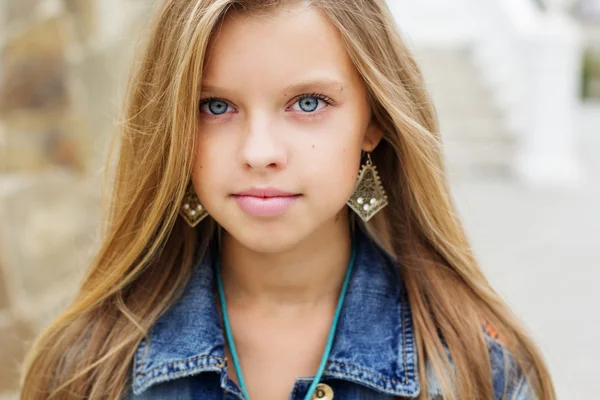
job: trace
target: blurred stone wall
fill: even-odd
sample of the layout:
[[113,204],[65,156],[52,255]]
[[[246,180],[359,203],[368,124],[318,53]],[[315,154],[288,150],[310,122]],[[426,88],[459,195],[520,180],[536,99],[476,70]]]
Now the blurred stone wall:
[[0,0],[0,355],[0,397],[17,390],[19,366],[28,343],[71,299],[89,262],[97,241],[101,176],[109,136],[112,132],[129,62],[138,32],[153,1],[145,0]]

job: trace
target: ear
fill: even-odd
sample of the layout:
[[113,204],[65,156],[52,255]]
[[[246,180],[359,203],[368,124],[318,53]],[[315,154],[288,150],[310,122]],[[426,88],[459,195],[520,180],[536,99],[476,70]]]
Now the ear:
[[369,124],[366,131],[363,142],[362,149],[363,151],[370,152],[374,150],[378,146],[384,135],[382,131],[374,119],[372,119]]

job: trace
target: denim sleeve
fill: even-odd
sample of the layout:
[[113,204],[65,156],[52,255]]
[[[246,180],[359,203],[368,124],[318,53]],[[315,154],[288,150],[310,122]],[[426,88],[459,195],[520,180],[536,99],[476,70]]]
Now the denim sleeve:
[[537,396],[536,396],[534,391],[529,384],[522,373],[517,384],[510,391],[505,398],[512,400],[537,400]]
[[512,353],[498,340],[490,337],[486,335],[486,340],[490,357],[493,386],[496,400],[538,400],[535,392],[529,382],[526,375],[518,365]]

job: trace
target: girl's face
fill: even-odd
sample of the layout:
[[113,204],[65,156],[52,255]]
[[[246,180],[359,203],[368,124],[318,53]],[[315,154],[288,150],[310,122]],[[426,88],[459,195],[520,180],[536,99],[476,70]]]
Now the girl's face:
[[322,232],[324,238],[347,223],[347,209],[345,205],[353,190],[360,165],[361,150],[370,151],[377,145],[383,135],[372,122],[365,87],[343,46],[340,34],[332,23],[317,9],[311,6],[278,9],[277,13],[264,17],[235,14],[229,15],[210,43],[202,84],[202,91],[199,103],[199,128],[193,175],[194,186],[201,202],[216,221],[241,244],[256,251],[275,252],[287,250],[315,233]]

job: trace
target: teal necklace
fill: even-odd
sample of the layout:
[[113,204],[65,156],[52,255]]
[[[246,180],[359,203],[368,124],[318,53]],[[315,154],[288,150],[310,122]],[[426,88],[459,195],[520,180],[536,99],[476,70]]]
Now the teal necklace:
[[[330,329],[326,345],[318,370],[312,383],[305,397],[305,400],[310,400],[323,374],[332,346],[338,321],[350,279],[355,260],[355,247],[353,244],[350,261],[347,269],[341,292],[338,301],[335,314]],[[239,384],[244,400],[249,400],[247,389],[243,377],[230,326],[228,315],[226,302],[221,275],[219,258],[216,259],[216,275],[221,306],[223,317],[226,336]]]

